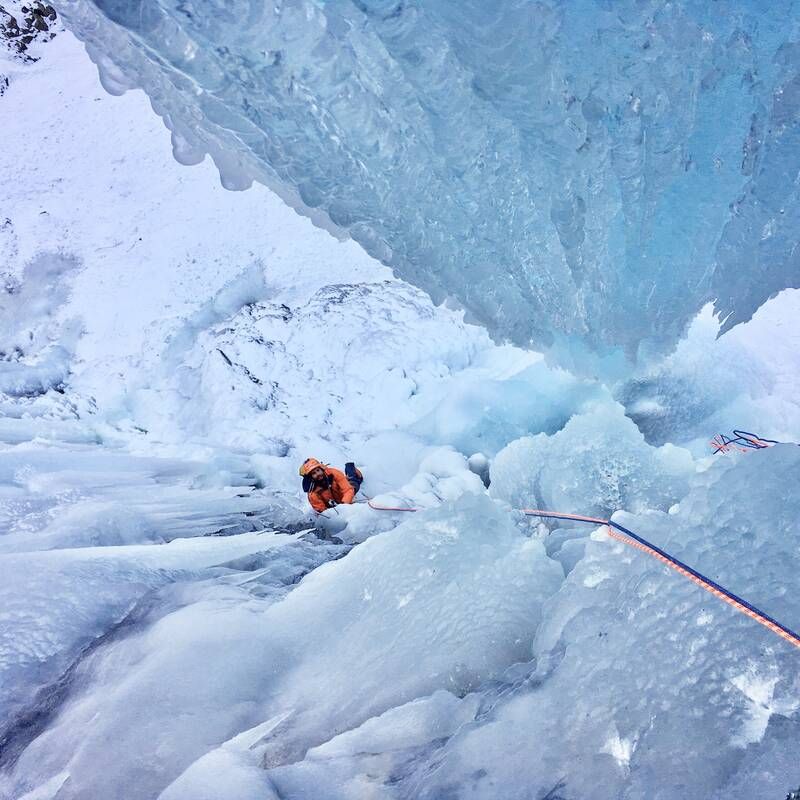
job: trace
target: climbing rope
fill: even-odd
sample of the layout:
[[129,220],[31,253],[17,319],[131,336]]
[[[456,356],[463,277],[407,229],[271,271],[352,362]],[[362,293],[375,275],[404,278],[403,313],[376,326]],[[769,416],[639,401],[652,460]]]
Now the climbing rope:
[[522,512],[530,516],[580,521],[607,526],[609,535],[614,539],[648,554],[660,561],[713,595],[770,630],[796,647],[800,648],[800,635],[771,617],[763,611],[655,545],[626,528],[613,521],[556,512],[543,511],[538,509],[526,509]]
[[749,432],[734,429],[732,438],[724,434],[718,434],[709,442],[715,453],[726,453],[733,449],[743,452],[753,449],[762,449],[770,447],[781,442],[764,438]]
[[[536,509],[519,509],[524,515],[548,519],[557,519],[606,526],[610,537],[627,545],[635,548],[655,558],[738,611],[749,617],[796,647],[800,648],[800,635],[782,624],[752,604],[635,533],[611,520],[588,516]],[[371,508],[377,511],[415,512],[418,508],[383,506],[373,503],[371,499],[367,502]]]
[[370,498],[368,501],[368,506],[374,510],[381,511],[413,512],[419,511],[417,508],[409,507],[400,507],[382,506],[374,504]]

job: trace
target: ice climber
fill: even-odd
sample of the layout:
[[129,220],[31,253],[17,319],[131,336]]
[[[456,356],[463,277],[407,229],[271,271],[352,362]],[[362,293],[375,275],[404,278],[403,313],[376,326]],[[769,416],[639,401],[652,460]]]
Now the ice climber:
[[353,462],[348,462],[345,466],[345,472],[321,463],[316,458],[307,458],[301,466],[299,472],[303,479],[303,488],[307,493],[310,505],[318,512],[322,512],[339,504],[352,504],[363,480],[362,474],[355,466]]

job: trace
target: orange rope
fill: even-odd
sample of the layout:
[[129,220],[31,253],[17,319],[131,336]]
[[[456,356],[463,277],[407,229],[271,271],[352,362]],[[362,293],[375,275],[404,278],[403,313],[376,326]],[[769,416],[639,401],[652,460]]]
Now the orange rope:
[[614,539],[644,552],[652,556],[719,599],[723,601],[768,629],[796,647],[800,649],[800,639],[786,632],[779,626],[755,612],[740,602],[728,596],[679,565],[674,563],[646,545],[631,539],[615,531],[611,526],[607,525],[608,534]]
[[[789,629],[783,627],[763,612],[741,600],[723,587],[716,584],[691,568],[680,563],[677,559],[649,544],[632,532],[607,519],[536,509],[517,509],[525,514],[546,518],[577,521],[606,526],[609,536],[614,539],[639,550],[655,558],[708,592],[779,636],[796,647],[800,649],[800,636]],[[419,509],[411,507],[395,507],[375,505],[371,499],[367,502],[372,509],[380,511],[415,512]],[[724,451],[729,445],[721,444],[720,449]]]

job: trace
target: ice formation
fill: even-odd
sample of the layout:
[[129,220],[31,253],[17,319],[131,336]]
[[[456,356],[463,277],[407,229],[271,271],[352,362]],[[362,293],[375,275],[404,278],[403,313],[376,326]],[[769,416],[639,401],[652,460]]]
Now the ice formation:
[[600,351],[617,347],[646,354],[673,344],[705,301],[715,300],[728,325],[747,319],[770,296],[800,279],[794,240],[798,219],[800,56],[790,21],[798,16],[794,0],[703,2],[482,2],[313,2],[161,2],[157,0],[71,0],[60,4],[70,25],[86,41],[109,91],[141,85],[172,132],[176,158],[193,164],[210,152],[226,185],[240,189],[256,179],[278,188],[289,201],[321,223],[346,233],[438,301],[453,296],[500,338],[558,347],[574,339]]
[[642,435],[631,420],[625,416],[622,407],[609,404],[601,406],[585,414],[573,416],[562,429],[549,438],[546,434],[516,439],[497,455],[492,468],[491,494],[517,508],[532,507],[559,510],[605,518],[618,509],[636,511],[651,508],[667,509],[686,493],[693,466],[691,455],[685,450],[669,445],[656,449],[647,445]]
[[[174,148],[184,162],[211,150],[227,181],[274,180],[320,225],[334,223],[368,245],[419,286],[460,301],[502,336],[541,341],[552,328],[562,367],[510,344],[498,346],[450,303],[439,307],[346,239],[337,242],[257,185],[244,194],[223,191],[211,164],[180,168],[142,93],[108,97],[80,45],[60,28],[39,62],[0,62],[0,271],[0,799],[5,800],[373,800],[578,798],[780,800],[800,784],[798,655],[785,641],[594,525],[535,521],[515,510],[530,505],[616,518],[796,629],[800,626],[797,591],[798,447],[709,456],[708,436],[737,425],[800,442],[800,292],[786,291],[718,338],[723,321],[706,308],[669,356],[624,369],[614,356],[590,362],[567,339],[649,352],[673,340],[706,297],[743,318],[786,279],[794,168],[792,4],[609,3],[395,3],[290,2],[275,4],[103,3],[109,14],[138,29],[136,40],[83,3],[63,3],[114,90],[140,79],[174,131]],[[335,464],[355,459],[367,475],[358,504],[310,516],[296,468],[310,454]],[[262,36],[280,38],[280,47],[261,53]],[[268,136],[291,150],[263,149]]]
[[[686,796],[743,799],[766,796],[763,789],[796,783],[800,697],[796,653],[774,641],[771,634],[635,550],[613,543],[598,529],[582,558],[548,606],[534,642],[532,668],[501,688],[489,691],[481,723],[467,726],[423,760],[414,757],[403,780],[407,788],[387,797],[523,798],[552,792],[559,797],[677,798]],[[798,620],[798,600],[791,588],[796,576],[796,527],[800,512],[791,476],[800,464],[800,448],[789,446],[722,463],[693,481],[692,489],[674,513],[623,514],[620,521],[778,616]],[[770,719],[780,755],[771,761],[762,752]],[[791,742],[779,718],[795,732]]]
[[[524,658],[539,620],[541,604],[559,588],[561,568],[546,557],[543,545],[522,535],[502,510],[482,496],[456,506],[447,504],[360,545],[345,558],[318,568],[284,599],[252,597],[248,587],[221,587],[156,622],[150,629],[98,653],[91,668],[96,676],[108,675],[113,685],[101,693],[77,694],[54,726],[27,749],[15,766],[18,793],[63,772],[73,775],[62,797],[146,798],[208,750],[210,745],[265,720],[274,720],[274,730],[261,736],[255,758],[274,766],[300,759],[310,747],[324,744],[334,731],[352,728],[391,708],[442,688],[462,693],[499,674],[508,663]],[[152,761],[143,774],[136,753],[151,749],[150,738],[180,744]],[[111,759],[107,771],[90,768],[98,758]],[[142,705],[152,709],[143,723],[136,719]],[[73,750],[76,730],[83,731],[80,752]]]
[[[265,796],[297,800],[313,796],[349,800],[365,797],[400,799],[453,797],[520,800],[532,797],[704,798],[746,800],[796,783],[800,700],[796,654],[746,618],[635,550],[609,540],[603,529],[590,529],[586,554],[545,605],[543,620],[532,643],[529,659],[458,699],[439,691],[388,711],[309,750],[301,760],[268,770],[268,782],[256,772],[260,750],[251,741],[231,741],[199,762],[163,794],[164,800],[202,797],[221,767],[237,785],[249,777]],[[800,507],[785,495],[800,461],[800,449],[790,446],[718,463],[693,481],[687,496],[672,513],[652,512],[617,517],[624,523],[752,599],[771,614],[797,620],[798,602],[790,587],[794,574],[794,533]],[[781,508],[766,525],[763,508]],[[243,798],[260,796],[254,787]]]

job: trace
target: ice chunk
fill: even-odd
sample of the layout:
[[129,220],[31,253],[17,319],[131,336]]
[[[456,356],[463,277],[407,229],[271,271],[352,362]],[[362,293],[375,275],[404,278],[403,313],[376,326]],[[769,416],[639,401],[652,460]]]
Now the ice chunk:
[[435,749],[437,743],[449,739],[463,726],[473,721],[480,707],[480,696],[472,693],[462,700],[450,693],[440,690],[431,695],[392,709],[310,751],[302,762],[270,771],[269,776],[283,798],[324,797],[345,800],[368,796],[389,798],[388,784],[394,767],[402,771],[405,764],[417,754]]
[[[260,766],[252,745],[275,721],[269,722],[237,737],[201,759],[161,794],[159,800],[192,800],[206,797],[209,785],[214,786],[220,769],[237,785],[251,778],[254,782],[253,795],[243,795],[242,800],[264,796],[290,798],[361,798],[365,796],[383,797],[381,776],[385,775],[395,762],[399,767],[414,753],[452,736],[460,727],[474,720],[481,699],[474,693],[461,700],[447,691],[440,690],[430,695],[391,709],[309,751],[303,762],[265,772]],[[229,797],[227,788],[224,797]]]
[[471,471],[480,477],[485,486],[488,488],[490,480],[490,460],[482,453],[475,453],[468,458],[468,466]]
[[423,745],[433,740],[451,736],[464,724],[473,720],[478,708],[478,697],[470,694],[468,703],[463,703],[450,692],[440,690],[426,698],[422,698],[392,709],[369,720],[356,729],[346,732],[319,746],[308,751],[307,758],[313,760],[347,757],[370,752],[384,752],[395,749],[405,749]]
[[562,430],[551,436],[542,434],[514,441],[498,454],[492,465],[490,494],[518,508],[541,508],[569,513],[604,517],[619,509],[635,511],[651,508],[666,509],[685,494],[695,465],[688,451],[667,444],[657,449],[648,445],[634,423],[625,416],[621,405],[608,403],[599,405],[592,411],[572,417]]
[[235,737],[228,742],[199,759],[191,769],[182,775],[159,794],[158,800],[221,800],[280,800],[280,796],[273,790],[271,782],[252,751],[252,746],[276,727],[276,720],[270,720]]
[[495,377],[488,374],[483,380],[471,372],[456,376],[452,381],[445,396],[435,409],[414,425],[412,429],[429,441],[455,446],[463,452],[481,451],[493,455],[510,441],[532,432],[552,433],[560,429],[573,414],[580,413],[597,401],[609,397],[603,387],[595,383],[578,379],[563,370],[549,367],[540,360],[510,376]]

